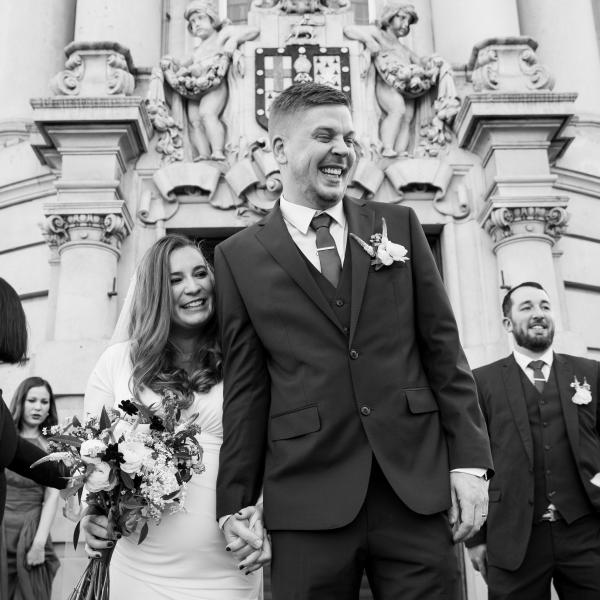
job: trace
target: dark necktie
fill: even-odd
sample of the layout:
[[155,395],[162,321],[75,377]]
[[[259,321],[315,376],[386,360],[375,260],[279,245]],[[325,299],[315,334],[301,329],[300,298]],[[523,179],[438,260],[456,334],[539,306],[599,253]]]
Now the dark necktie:
[[542,368],[546,363],[540,359],[535,361],[531,361],[527,366],[533,370],[534,384],[537,390],[542,394],[546,382],[543,373]]
[[333,217],[325,213],[314,216],[309,226],[316,232],[316,244],[321,268],[321,272],[332,285],[337,288],[342,267],[340,258],[333,238],[329,229]]

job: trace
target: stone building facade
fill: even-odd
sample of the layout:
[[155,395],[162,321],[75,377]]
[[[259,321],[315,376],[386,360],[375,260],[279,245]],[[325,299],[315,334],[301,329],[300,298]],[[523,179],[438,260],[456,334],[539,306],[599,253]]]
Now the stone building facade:
[[[0,274],[20,292],[31,327],[30,361],[23,367],[0,366],[0,382],[8,399],[22,378],[34,374],[47,378],[54,387],[61,416],[80,412],[85,382],[98,356],[111,339],[137,261],[154,240],[172,230],[206,241],[206,248],[267,214],[279,195],[280,181],[265,135],[269,106],[278,91],[293,81],[319,80],[341,88],[352,99],[359,156],[348,195],[413,206],[425,228],[448,289],[471,366],[479,366],[509,352],[509,342],[500,325],[499,302],[506,288],[525,280],[539,280],[549,292],[557,313],[557,349],[600,359],[600,161],[600,10],[593,0],[570,0],[568,11],[560,0],[413,0],[412,6],[385,0],[223,0],[213,3],[203,0],[21,0],[0,3]],[[53,534],[65,564],[57,580],[56,598],[63,597],[85,559],[69,547],[72,525],[59,517]],[[480,578],[467,568],[464,575],[465,598],[485,598]]]

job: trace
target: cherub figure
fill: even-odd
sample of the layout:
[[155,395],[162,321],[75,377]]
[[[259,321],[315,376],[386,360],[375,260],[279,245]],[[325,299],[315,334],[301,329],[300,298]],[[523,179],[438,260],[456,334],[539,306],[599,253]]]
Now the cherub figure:
[[411,26],[419,21],[413,5],[391,2],[385,6],[377,27],[346,27],[344,31],[347,37],[363,42],[372,55],[377,74],[375,89],[377,100],[384,114],[380,124],[380,137],[382,144],[382,157],[395,157],[399,154],[406,154],[418,99],[437,87],[437,99],[433,102],[434,116],[426,132],[433,142],[444,145],[444,127],[457,112],[459,104],[449,65],[440,56],[420,57],[399,40],[409,34]]
[[219,118],[227,102],[228,92],[226,77],[234,54],[239,44],[258,35],[258,30],[248,27],[233,27],[226,21],[221,21],[215,8],[210,0],[192,0],[186,8],[184,16],[188,24],[188,31],[197,39],[192,56],[187,60],[181,63],[169,56],[164,57],[160,63],[165,79],[174,91],[186,100],[190,140],[197,154],[196,160],[209,159],[224,160],[225,127]]

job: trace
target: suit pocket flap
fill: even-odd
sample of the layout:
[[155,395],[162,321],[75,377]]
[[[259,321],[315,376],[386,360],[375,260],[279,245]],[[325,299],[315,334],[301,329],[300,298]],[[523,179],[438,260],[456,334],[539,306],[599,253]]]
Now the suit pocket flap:
[[271,417],[271,440],[277,440],[288,439],[300,436],[320,430],[320,419],[318,410],[316,406],[309,406],[307,407],[298,409]]
[[405,392],[410,412],[414,414],[418,414],[437,411],[439,410],[439,408],[432,391],[430,388],[418,388],[416,389],[404,390]]
[[489,502],[496,502],[500,501],[501,497],[501,490],[489,490],[488,494],[489,498]]

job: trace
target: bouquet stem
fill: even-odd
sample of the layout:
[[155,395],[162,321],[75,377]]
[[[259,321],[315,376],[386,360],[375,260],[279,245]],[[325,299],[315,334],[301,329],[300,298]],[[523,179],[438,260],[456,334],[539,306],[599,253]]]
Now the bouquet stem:
[[110,589],[109,566],[115,547],[102,550],[102,556],[98,558],[90,558],[88,564],[73,591],[68,598],[68,600],[109,600],[110,594]]

